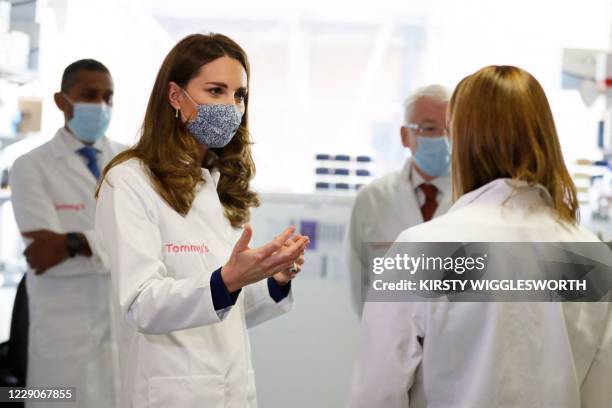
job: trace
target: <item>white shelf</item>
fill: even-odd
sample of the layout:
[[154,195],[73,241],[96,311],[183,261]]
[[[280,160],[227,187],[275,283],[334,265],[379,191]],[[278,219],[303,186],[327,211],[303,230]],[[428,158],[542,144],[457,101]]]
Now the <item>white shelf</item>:
[[29,83],[37,79],[39,75],[38,71],[26,71],[21,73],[12,73],[0,72],[0,78],[12,83],[20,85],[24,85]]

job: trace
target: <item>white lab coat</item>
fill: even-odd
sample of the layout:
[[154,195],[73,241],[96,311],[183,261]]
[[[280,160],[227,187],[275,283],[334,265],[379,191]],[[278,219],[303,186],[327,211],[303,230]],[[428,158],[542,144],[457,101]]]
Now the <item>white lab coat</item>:
[[[361,316],[363,305],[363,288],[369,287],[369,277],[367,273],[367,258],[362,248],[362,244],[369,243],[392,243],[399,234],[406,229],[424,222],[420,207],[415,190],[420,183],[418,174],[413,169],[412,159],[408,158],[403,169],[386,175],[373,181],[359,190],[353,206],[347,237],[348,267],[351,295],[355,311]],[[438,206],[434,214],[434,218],[444,214],[450,208],[452,201],[451,180],[449,175],[433,179],[430,183],[434,184],[439,189]],[[381,245],[382,255],[387,248]]]
[[216,190],[220,172],[202,169],[205,182],[198,192],[189,213],[183,217],[169,206],[153,188],[146,169],[136,158],[113,167],[103,184],[97,208],[96,225],[109,254],[113,289],[113,299],[117,318],[121,367],[121,408],[165,408],[170,407],[193,408],[233,408],[256,407],[255,387],[247,328],[288,311],[292,303],[292,294],[277,304],[270,296],[265,280],[244,288],[234,306],[218,313],[214,310],[210,286],[211,273],[226,263],[241,231],[234,229],[226,218]]
[[[109,314],[110,280],[108,269],[104,267],[104,257],[94,233],[95,205],[94,195],[97,181],[87,167],[84,158],[74,151],[84,146],[63,127],[53,139],[19,158],[14,163],[10,172],[13,208],[17,224],[21,232],[45,229],[60,233],[80,232],[85,235],[93,253],[92,257],[75,256],[37,276],[30,269],[27,281],[30,318],[27,384],[31,387],[62,386],[76,387],[78,406],[107,408],[115,406],[116,394],[113,373],[113,349],[111,340]],[[99,163],[101,168],[124,147],[103,137],[94,146],[101,150]]]
[[[419,408],[534,407],[577,408],[608,408],[612,406],[612,325],[610,303],[489,303],[409,302],[385,303],[367,302],[362,322],[360,351],[355,369],[349,407],[354,408]],[[541,186],[531,187],[521,184],[517,194],[508,199],[512,190],[508,179],[499,179],[463,196],[443,217],[405,231],[397,238],[398,242],[489,242],[520,241],[585,242],[598,241],[594,235],[582,228],[563,225],[557,221],[554,211],[547,204],[548,194]]]

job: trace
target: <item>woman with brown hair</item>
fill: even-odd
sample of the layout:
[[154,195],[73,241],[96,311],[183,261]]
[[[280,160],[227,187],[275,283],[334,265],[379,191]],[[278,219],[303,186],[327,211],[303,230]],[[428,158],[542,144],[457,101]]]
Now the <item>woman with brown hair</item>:
[[252,231],[248,223],[250,207],[258,205],[258,198],[248,185],[255,171],[250,148],[251,142],[248,130],[249,66],[246,54],[235,42],[222,34],[190,35],[180,41],[167,55],[159,71],[147,106],[141,137],[135,146],[114,158],[105,169],[99,186],[96,227],[109,254],[120,359],[121,407],[256,407],[255,390],[247,328],[288,311],[292,302],[290,282],[300,270],[308,238],[294,233],[294,228],[288,228],[268,244],[252,250],[249,246]]
[[[612,324],[609,303],[472,302],[421,301],[416,302],[367,302],[362,323],[361,349],[354,375],[350,407],[404,408],[409,407],[564,407],[612,407]],[[449,130],[452,141],[452,178],[455,202],[447,214],[401,233],[395,242],[597,242],[597,237],[577,224],[578,203],[574,186],[564,163],[551,111],[543,89],[534,77],[522,69],[510,66],[488,66],[463,79],[456,88],[449,104]]]

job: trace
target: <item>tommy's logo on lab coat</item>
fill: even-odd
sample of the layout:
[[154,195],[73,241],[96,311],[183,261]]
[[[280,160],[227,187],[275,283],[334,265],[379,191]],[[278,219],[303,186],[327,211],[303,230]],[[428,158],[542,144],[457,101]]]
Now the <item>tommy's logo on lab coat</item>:
[[81,203],[77,203],[79,204],[55,204],[55,206],[56,210],[61,211],[76,211],[76,212],[85,210],[85,204]]
[[192,253],[205,254],[211,251],[209,249],[205,244],[201,244],[193,245],[195,244],[180,245],[169,243],[164,245],[167,253]]

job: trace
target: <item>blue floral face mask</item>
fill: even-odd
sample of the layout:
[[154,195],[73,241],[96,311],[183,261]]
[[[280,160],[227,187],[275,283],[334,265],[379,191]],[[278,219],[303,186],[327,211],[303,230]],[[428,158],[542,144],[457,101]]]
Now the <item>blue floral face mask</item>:
[[206,105],[197,104],[186,91],[184,91],[187,96],[193,103],[197,105],[197,113],[196,117],[186,123],[186,127],[198,142],[206,146],[213,148],[221,148],[226,146],[232,139],[236,133],[242,121],[242,114],[235,105],[216,104]]

